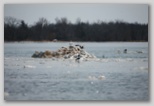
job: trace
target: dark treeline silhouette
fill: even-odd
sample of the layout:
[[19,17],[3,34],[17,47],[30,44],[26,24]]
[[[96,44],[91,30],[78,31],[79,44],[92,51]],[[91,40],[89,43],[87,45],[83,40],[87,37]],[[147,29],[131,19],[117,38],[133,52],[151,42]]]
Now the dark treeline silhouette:
[[60,18],[62,19],[57,18],[55,19],[56,23],[50,23],[44,18],[40,18],[34,25],[30,26],[27,25],[24,20],[19,20],[15,18],[11,17],[5,17],[4,20],[4,40],[7,41],[52,41],[56,39],[60,41],[148,41],[148,24],[130,23],[125,22],[121,21],[109,22],[103,22],[99,21],[94,23],[85,22],[81,22],[81,20],[77,19],[76,23],[72,24],[73,23],[69,22],[67,18]]

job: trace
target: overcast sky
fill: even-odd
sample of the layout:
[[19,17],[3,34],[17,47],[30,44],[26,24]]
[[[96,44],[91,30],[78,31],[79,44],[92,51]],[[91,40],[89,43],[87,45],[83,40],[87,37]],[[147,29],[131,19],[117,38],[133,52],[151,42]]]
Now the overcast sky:
[[14,17],[18,19],[22,19],[23,20],[30,25],[33,24],[38,21],[38,19],[42,17],[46,18],[49,22],[54,23],[55,23],[55,19],[56,17],[60,18],[65,17],[70,21],[73,23],[75,23],[77,18],[79,18],[84,22],[89,21],[90,23],[95,22],[97,22],[97,20],[105,21],[106,22],[118,20],[126,21],[127,22],[132,23],[136,22],[141,23],[148,23],[148,5],[140,4],[5,4],[4,7],[4,16],[10,16]]

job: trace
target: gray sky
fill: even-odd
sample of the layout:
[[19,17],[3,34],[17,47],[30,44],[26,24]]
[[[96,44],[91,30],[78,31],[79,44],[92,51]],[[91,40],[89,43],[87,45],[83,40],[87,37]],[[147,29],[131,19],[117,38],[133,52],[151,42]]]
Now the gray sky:
[[18,19],[22,19],[23,20],[30,25],[33,24],[38,21],[38,19],[42,17],[46,18],[49,22],[54,23],[55,23],[55,19],[56,17],[60,18],[65,17],[70,21],[73,23],[75,23],[77,18],[79,18],[84,22],[89,21],[90,23],[95,22],[97,22],[97,20],[105,21],[106,22],[118,20],[121,20],[132,23],[136,22],[141,23],[148,23],[148,5],[140,4],[103,4],[99,3],[101,4],[5,4],[4,7],[4,16],[10,16],[14,17]]

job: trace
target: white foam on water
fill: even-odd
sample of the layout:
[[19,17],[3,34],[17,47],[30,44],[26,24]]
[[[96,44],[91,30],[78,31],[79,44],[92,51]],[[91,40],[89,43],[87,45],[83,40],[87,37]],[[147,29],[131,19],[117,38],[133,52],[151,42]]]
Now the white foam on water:
[[104,80],[105,78],[106,77],[102,75],[97,78],[100,80]]
[[4,97],[8,97],[9,95],[9,93],[8,92],[4,92]]
[[97,89],[96,93],[98,94],[99,92]]
[[147,70],[148,72],[149,68],[148,67],[144,67],[143,66],[139,67],[135,67],[134,70]]
[[130,61],[134,61],[134,59],[128,58],[125,60]]
[[88,79],[92,80],[96,80],[98,79],[94,76],[88,76]]
[[94,82],[89,82],[92,84],[94,84]]
[[148,70],[148,67],[139,67],[140,70]]
[[36,68],[36,66],[28,65],[24,65],[24,68]]
[[[88,79],[93,80],[105,80],[105,76],[101,75],[97,77],[95,76],[88,76]],[[93,82],[90,83],[93,84]]]

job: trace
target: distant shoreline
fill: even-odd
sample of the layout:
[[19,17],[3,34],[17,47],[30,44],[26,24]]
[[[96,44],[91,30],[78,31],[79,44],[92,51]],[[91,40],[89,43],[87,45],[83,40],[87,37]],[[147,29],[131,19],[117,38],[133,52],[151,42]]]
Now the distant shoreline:
[[88,42],[95,43],[95,42],[99,43],[103,43],[112,42],[110,43],[115,42],[120,42],[118,43],[123,42],[123,43],[128,42],[149,42],[147,41],[55,41],[57,42],[53,41],[4,41],[4,43],[17,43],[26,42],[30,42],[43,43],[47,42],[51,43],[49,42],[53,43],[57,43],[70,42]]

